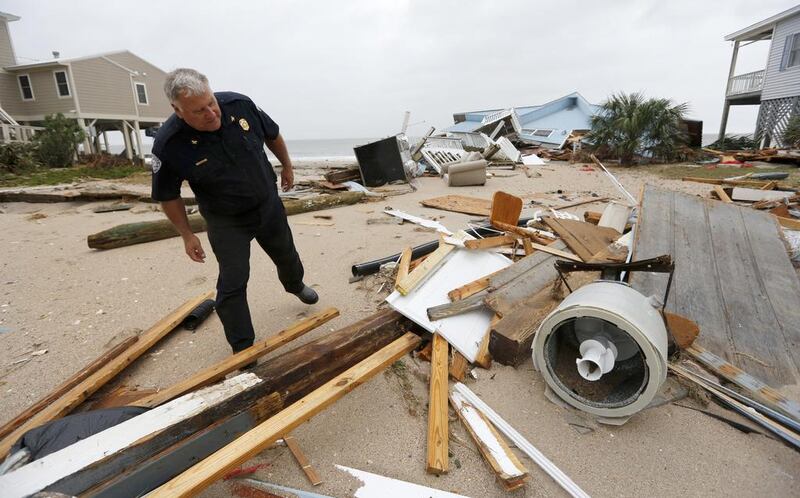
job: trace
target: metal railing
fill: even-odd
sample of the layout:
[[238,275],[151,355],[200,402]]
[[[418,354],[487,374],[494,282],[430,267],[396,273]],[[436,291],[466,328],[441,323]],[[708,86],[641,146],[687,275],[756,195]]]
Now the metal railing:
[[751,93],[761,91],[763,86],[765,70],[760,70],[736,76],[729,79],[727,89],[726,95],[730,96]]
[[15,142],[28,142],[32,141],[35,134],[39,131],[45,129],[41,127],[22,125],[1,124],[0,127],[0,144],[3,144]]

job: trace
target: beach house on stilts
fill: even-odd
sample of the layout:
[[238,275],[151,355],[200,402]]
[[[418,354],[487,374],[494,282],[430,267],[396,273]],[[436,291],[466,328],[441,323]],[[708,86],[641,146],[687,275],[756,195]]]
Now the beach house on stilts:
[[[763,20],[726,36],[724,40],[733,42],[733,52],[727,84],[720,129],[719,138],[724,138],[730,107],[734,105],[760,105],[755,131],[755,137],[760,140],[763,147],[773,144],[782,145],[782,137],[789,121],[794,116],[800,115],[800,4],[785,11]],[[758,42],[769,42],[770,46],[765,69],[736,75],[736,66],[740,48]]]
[[171,106],[161,91],[167,73],[127,50],[73,58],[60,58],[57,52],[53,52],[53,59],[23,64],[16,57],[9,29],[9,23],[21,19],[14,15],[0,12],[0,143],[30,140],[46,116],[60,113],[67,117],[75,119],[86,133],[84,152],[95,153],[109,150],[107,132],[121,131],[128,159],[144,157],[140,130],[161,125],[172,113]]

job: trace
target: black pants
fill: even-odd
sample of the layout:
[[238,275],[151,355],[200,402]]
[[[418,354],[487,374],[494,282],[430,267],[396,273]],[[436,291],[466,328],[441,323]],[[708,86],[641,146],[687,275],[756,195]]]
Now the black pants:
[[255,337],[246,292],[250,271],[249,263],[251,242],[254,238],[276,265],[279,279],[287,293],[296,293],[302,291],[304,270],[295,246],[282,203],[275,194],[275,200],[266,202],[256,209],[238,216],[222,216],[211,213],[203,213],[208,225],[208,237],[219,266],[216,305],[217,313],[222,322],[226,338],[235,353],[252,345]]

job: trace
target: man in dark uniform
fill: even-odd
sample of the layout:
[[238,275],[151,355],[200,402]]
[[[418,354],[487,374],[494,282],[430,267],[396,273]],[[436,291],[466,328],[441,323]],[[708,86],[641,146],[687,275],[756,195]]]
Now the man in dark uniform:
[[292,164],[278,125],[246,96],[232,92],[212,93],[205,76],[193,69],[177,69],[167,75],[164,89],[175,112],[157,132],[153,148],[152,198],[160,202],[164,212],[183,238],[186,254],[194,261],[204,263],[205,254],[200,241],[190,228],[180,190],[183,180],[187,180],[196,197],[200,210],[208,225],[208,238],[219,265],[216,306],[227,340],[235,353],[252,345],[255,337],[246,295],[251,241],[255,239],[276,265],[279,279],[286,291],[295,295],[305,304],[315,304],[318,299],[317,293],[303,283],[303,267],[294,245],[284,208],[277,191],[277,177],[268,160],[263,147],[265,143],[282,164],[281,182],[284,192],[293,187]]

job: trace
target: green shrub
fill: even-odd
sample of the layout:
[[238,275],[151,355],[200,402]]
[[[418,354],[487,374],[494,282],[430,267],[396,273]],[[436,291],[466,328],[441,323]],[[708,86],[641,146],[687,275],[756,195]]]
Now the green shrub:
[[670,99],[646,99],[642,93],[625,94],[621,93],[610,96],[601,106],[601,112],[591,118],[591,130],[587,138],[596,146],[607,149],[611,155],[618,157],[623,165],[633,164],[638,158],[646,157],[650,159],[670,161],[677,157],[681,146],[686,143],[686,135],[682,128],[682,121],[688,109],[688,104],[674,104]]
[[72,164],[75,148],[84,138],[84,132],[79,126],[76,120],[67,118],[60,114],[45,117],[44,127],[45,129],[36,134],[36,141],[38,145],[37,155],[40,162],[49,167],[66,167]]
[[10,173],[20,173],[34,168],[38,165],[35,159],[36,151],[36,144],[29,142],[13,142],[6,144],[0,145],[0,171]]
[[783,135],[783,146],[791,148],[800,148],[800,114],[797,114],[790,119],[787,125],[787,127]]

